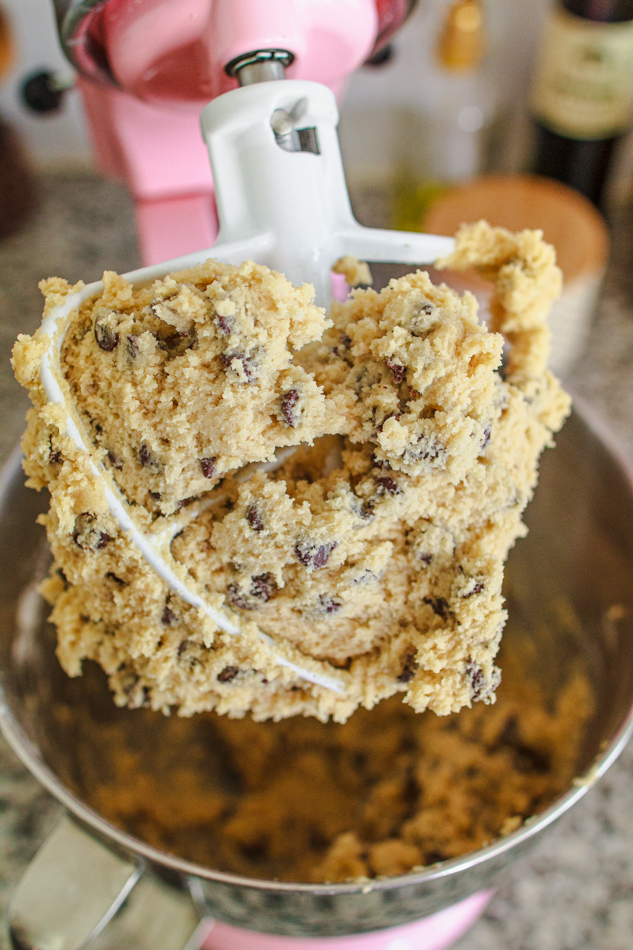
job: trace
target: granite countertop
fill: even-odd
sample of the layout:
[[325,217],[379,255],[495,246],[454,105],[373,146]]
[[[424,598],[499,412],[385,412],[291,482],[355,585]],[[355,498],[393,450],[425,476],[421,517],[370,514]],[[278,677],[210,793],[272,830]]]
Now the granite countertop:
[[[633,784],[633,747],[629,747],[598,785],[546,835],[529,858],[515,864],[505,875],[485,915],[456,946],[456,950],[627,950],[633,946],[633,812],[630,801]],[[48,176],[40,181],[40,207],[23,232],[0,245],[0,464],[4,462],[20,436],[28,400],[15,381],[7,360],[17,332],[33,332],[41,320],[41,299],[36,282],[45,276],[58,275],[73,281],[99,279],[104,268],[125,271],[139,265],[131,201],[121,187],[88,174]],[[613,251],[599,310],[586,353],[567,382],[605,417],[629,457],[633,459],[633,295],[633,211],[623,209],[613,225]],[[60,807],[44,792],[0,739],[0,918],[4,920],[4,910],[12,885],[55,821]],[[363,223],[380,223],[380,198],[363,203]],[[0,950],[9,950],[5,924],[0,926]]]

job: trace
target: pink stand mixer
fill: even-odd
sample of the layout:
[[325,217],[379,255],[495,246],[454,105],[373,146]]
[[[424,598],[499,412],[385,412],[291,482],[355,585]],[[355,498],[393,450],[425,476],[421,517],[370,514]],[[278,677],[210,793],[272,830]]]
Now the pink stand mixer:
[[[323,82],[339,97],[350,73],[386,44],[414,6],[416,0],[270,0],[264,3],[257,0],[105,0],[54,0],[64,49],[82,77],[79,81],[100,170],[125,182],[136,201],[138,233],[144,264],[153,264],[210,246],[217,236],[214,190],[208,155],[199,127],[200,111],[210,100],[239,85],[257,81],[285,77]],[[245,71],[245,54],[269,51],[277,51],[279,57],[263,68],[256,65]]]
[[[237,265],[249,257],[285,273],[291,281],[314,283],[317,303],[325,306],[341,289],[332,281],[331,264],[344,253],[375,262],[431,263],[451,250],[452,242],[444,237],[365,229],[353,219],[335,132],[338,119],[335,96],[341,93],[348,75],[388,42],[414,4],[409,0],[68,0],[54,0],[65,51],[77,69],[100,167],[126,183],[135,197],[139,236],[145,268],[128,277],[145,281],[212,256]],[[416,922],[344,936],[288,936],[242,929],[207,917],[187,946],[218,950],[442,950],[459,937],[482,912],[493,892],[485,889]],[[164,567],[150,550],[142,552],[160,574]],[[50,321],[50,335],[56,332],[58,315]],[[45,388],[55,397],[52,374]],[[90,285],[81,297],[94,293],[100,285]]]

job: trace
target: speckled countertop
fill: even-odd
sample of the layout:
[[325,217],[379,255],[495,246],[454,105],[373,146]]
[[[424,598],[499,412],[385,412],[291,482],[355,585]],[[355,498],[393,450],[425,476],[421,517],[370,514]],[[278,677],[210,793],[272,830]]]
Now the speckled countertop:
[[[601,782],[552,829],[529,858],[513,866],[504,877],[487,912],[454,950],[632,950],[633,940],[633,746],[629,748]],[[22,233],[0,244],[0,461],[4,462],[21,434],[27,399],[14,380],[7,360],[17,332],[32,332],[40,322],[41,300],[36,284],[43,276],[58,275],[73,281],[98,279],[105,268],[126,271],[140,264],[134,233],[133,212],[129,198],[121,188],[90,175],[57,175],[40,181],[41,199],[39,210]],[[596,323],[585,355],[568,382],[606,418],[629,457],[633,459],[633,211],[622,211],[613,226],[613,252]],[[34,781],[0,739],[0,916],[1,920],[12,885],[55,821],[59,806]],[[380,201],[365,201],[359,215],[367,223],[380,223]],[[9,950],[6,926],[0,924],[0,950]]]

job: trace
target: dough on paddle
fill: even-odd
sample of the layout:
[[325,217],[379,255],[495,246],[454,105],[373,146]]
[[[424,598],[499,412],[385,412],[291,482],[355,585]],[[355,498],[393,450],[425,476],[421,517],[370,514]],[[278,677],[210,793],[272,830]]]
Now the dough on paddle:
[[[238,268],[212,261],[136,290],[117,275],[106,274],[104,293],[72,313],[61,352],[66,389],[107,477],[122,491],[138,526],[175,535],[167,555],[174,569],[213,607],[225,611],[242,632],[230,635],[168,587],[116,523],[86,454],[66,436],[63,409],[48,403],[38,376],[43,337],[20,337],[13,354],[16,376],[30,388],[34,404],[24,442],[25,468],[34,487],[49,486],[52,504],[45,520],[55,561],[46,589],[58,632],[60,661],[69,675],[78,675],[85,657],[102,664],[119,704],[191,713],[212,709],[230,716],[279,719],[299,714],[345,721],[355,709],[398,694],[416,710],[448,714],[479,700],[493,702],[500,675],[494,663],[506,617],[501,590],[504,562],[511,544],[526,531],[520,517],[536,485],[538,457],[568,413],[569,400],[547,368],[549,308],[562,283],[553,250],[538,232],[511,233],[481,222],[459,232],[455,252],[438,267],[477,267],[495,281],[492,327],[478,322],[476,298],[434,285],[423,271],[393,281],[383,291],[359,290],[326,314],[311,303],[311,287],[294,288],[285,278],[249,261]],[[340,679],[343,693],[311,682],[287,664]],[[53,279],[44,283],[48,310],[75,288]],[[299,448],[267,471],[243,467],[269,460],[288,445]]]

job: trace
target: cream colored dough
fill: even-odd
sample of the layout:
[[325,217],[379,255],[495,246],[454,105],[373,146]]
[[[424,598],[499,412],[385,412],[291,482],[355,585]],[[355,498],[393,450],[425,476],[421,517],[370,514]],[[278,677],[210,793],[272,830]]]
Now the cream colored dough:
[[[238,268],[212,261],[136,290],[118,275],[105,274],[105,291],[72,314],[61,353],[66,380],[94,453],[130,502],[138,524],[167,529],[199,498],[216,501],[177,533],[170,550],[181,570],[215,606],[229,608],[242,622],[243,634],[230,636],[168,588],[113,520],[86,455],[63,434],[58,410],[46,402],[38,368],[45,340],[21,335],[14,349],[13,367],[34,400],[24,441],[25,468],[32,486],[51,490],[50,511],[44,518],[55,562],[45,588],[58,632],[60,661],[69,675],[79,675],[83,659],[94,659],[107,671],[117,704],[191,713],[207,710],[264,720],[301,714],[344,721],[356,709],[398,693],[417,711],[454,712],[476,700],[493,701],[500,674],[494,663],[506,617],[501,592],[504,559],[516,538],[526,532],[520,517],[536,485],[538,457],[568,413],[569,400],[546,367],[549,336],[546,319],[561,282],[553,251],[535,231],[514,235],[481,222],[458,233],[455,253],[437,266],[457,269],[474,266],[495,281],[492,328],[478,322],[476,299],[433,284],[424,271],[393,281],[381,292],[360,289],[326,315],[312,304],[311,287],[294,288],[285,278],[249,261]],[[342,694],[307,681],[277,661],[279,653],[338,669],[347,689]],[[47,309],[65,299],[73,288],[59,279],[43,282]],[[274,650],[256,635],[255,625],[274,640]],[[296,446],[284,460],[274,452]]]

